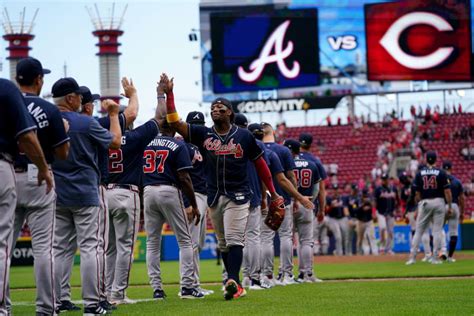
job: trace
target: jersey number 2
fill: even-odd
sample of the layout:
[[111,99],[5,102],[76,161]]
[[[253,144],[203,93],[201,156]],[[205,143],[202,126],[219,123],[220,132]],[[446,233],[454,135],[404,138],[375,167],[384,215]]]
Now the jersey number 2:
[[436,189],[437,187],[437,183],[436,176],[424,176],[422,177],[423,181],[423,187],[425,190],[432,189]]
[[122,165],[123,159],[122,150],[120,149],[109,149],[109,163],[108,165],[110,174],[111,173],[122,173],[123,171],[123,163]]
[[[152,173],[156,170],[159,174],[164,172],[164,165],[167,158],[169,154],[169,150],[145,150],[144,153],[145,164],[143,167],[143,172],[146,173]],[[156,159],[161,159],[157,167],[156,165]]]

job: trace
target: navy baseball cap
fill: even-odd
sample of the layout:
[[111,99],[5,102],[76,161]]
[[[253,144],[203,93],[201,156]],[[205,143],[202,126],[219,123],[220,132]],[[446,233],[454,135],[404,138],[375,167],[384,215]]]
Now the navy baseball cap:
[[352,183],[351,185],[351,189],[353,190],[357,190],[358,189],[358,185],[356,183]]
[[299,142],[300,140],[301,145],[311,145],[313,140],[313,138],[311,134],[305,133],[301,133],[299,137]]
[[234,124],[240,127],[247,128],[248,124],[248,121],[245,115],[240,113],[236,113],[234,119]]
[[197,111],[191,111],[193,112],[189,112],[186,118],[186,122],[190,124],[206,125],[205,124],[204,113]]
[[48,69],[43,68],[41,62],[34,58],[29,57],[20,60],[16,66],[16,78],[20,80],[33,79],[40,75],[48,74],[52,72]]
[[283,145],[287,147],[293,152],[294,152],[298,153],[300,149],[300,143],[294,139],[286,139],[283,144]]
[[258,123],[253,123],[248,125],[248,130],[253,134],[256,139],[261,140],[263,139],[264,133],[262,125]]
[[442,168],[446,170],[450,170],[452,169],[452,165],[451,161],[444,161],[442,165]]
[[437,159],[437,155],[436,152],[432,151],[428,151],[426,154],[426,159],[427,163],[432,164],[434,164],[435,163]]
[[234,120],[235,115],[233,109],[232,104],[228,99],[220,97],[218,97],[211,103],[211,107],[215,104],[220,104],[224,105],[229,109],[233,112],[232,113],[230,117],[232,123]]
[[381,179],[385,180],[389,178],[388,174],[384,173],[383,175],[382,173]]
[[79,87],[85,91],[82,94],[82,105],[84,105],[88,103],[93,102],[100,99],[100,95],[98,94],[92,94],[89,88],[85,86],[83,86]]
[[56,81],[54,84],[52,88],[52,94],[54,98],[59,97],[65,96],[71,93],[76,93],[82,95],[87,92],[84,88],[86,87],[80,87],[76,81],[76,80],[70,77],[65,77],[67,78],[62,78]]

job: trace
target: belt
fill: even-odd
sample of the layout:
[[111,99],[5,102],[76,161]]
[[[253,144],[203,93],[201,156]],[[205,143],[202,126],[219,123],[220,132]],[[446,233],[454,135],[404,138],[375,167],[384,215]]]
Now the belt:
[[118,188],[122,189],[126,189],[134,192],[139,193],[139,189],[138,186],[134,185],[126,184],[107,184],[106,188],[109,190]]

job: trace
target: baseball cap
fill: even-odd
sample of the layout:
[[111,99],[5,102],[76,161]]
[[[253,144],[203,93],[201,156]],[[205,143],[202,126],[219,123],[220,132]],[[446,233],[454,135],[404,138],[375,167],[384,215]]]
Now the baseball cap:
[[186,122],[190,124],[194,124],[205,125],[204,113],[197,111],[191,111],[193,112],[189,112],[186,118]]
[[353,190],[357,190],[358,189],[358,185],[356,183],[352,183],[351,185],[351,189]]
[[384,173],[383,175],[382,173],[381,179],[385,180],[389,178],[388,174]]
[[332,187],[334,189],[338,189],[339,188],[338,184],[333,184]]
[[261,124],[257,123],[253,123],[248,125],[248,130],[253,134],[256,139],[261,140],[263,139],[264,132]]
[[283,144],[283,145],[287,147],[293,152],[299,152],[300,147],[300,143],[294,139],[286,139]]
[[426,154],[426,160],[429,164],[433,164],[435,163],[437,159],[437,155],[436,152],[432,151],[428,151]]
[[248,121],[245,115],[240,113],[236,113],[234,119],[234,124],[240,127],[242,127],[247,128],[248,124]]
[[228,99],[220,97],[218,97],[211,103],[211,107],[215,104],[222,104],[224,105],[232,111],[232,113],[230,117],[232,123],[234,120],[235,115],[233,109],[232,104]]
[[51,73],[51,71],[42,67],[42,65],[40,61],[32,57],[28,57],[20,60],[16,66],[16,78],[21,80],[30,79],[35,79],[38,75],[42,75]]
[[86,87],[80,87],[76,81],[76,80],[70,77],[65,77],[67,78],[62,78],[56,81],[53,86],[52,88],[52,92],[54,99],[55,97],[59,97],[66,96],[67,94],[74,93],[80,94],[82,95],[87,92],[84,88]]
[[451,161],[444,161],[442,165],[442,168],[446,170],[450,170],[452,169],[452,165]]
[[85,86],[83,86],[79,87],[85,91],[82,94],[82,105],[84,105],[88,103],[93,102],[100,99],[100,95],[98,94],[92,94],[89,88]]
[[312,144],[313,138],[311,134],[305,133],[303,133],[299,135],[299,140],[302,145],[310,145]]

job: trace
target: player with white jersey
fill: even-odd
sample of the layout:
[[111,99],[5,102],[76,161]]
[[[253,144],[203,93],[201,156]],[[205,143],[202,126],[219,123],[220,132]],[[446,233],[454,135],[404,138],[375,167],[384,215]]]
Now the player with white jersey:
[[[307,209],[304,205],[300,204],[294,211],[294,226],[295,230],[298,234],[299,248],[298,254],[299,270],[299,274],[296,281],[300,283],[308,283],[321,282],[322,280],[315,277],[313,271],[313,247],[314,243],[313,234],[313,230],[314,218],[313,209]],[[297,182],[298,192],[312,200],[316,199],[318,190],[317,185],[321,180],[317,166],[311,161],[300,157],[300,143],[292,139],[287,139],[284,143],[291,151],[293,155],[296,169],[294,169],[295,177]]]
[[[197,288],[194,276],[194,268],[193,247],[189,225],[198,225],[200,221],[200,216],[189,172],[192,166],[185,143],[174,138],[175,132],[164,119],[160,119],[160,135],[150,142],[143,155],[143,178],[144,192],[145,226],[147,234],[147,247],[146,258],[150,283],[154,291],[153,298],[162,299],[166,296],[163,290],[160,265],[162,230],[163,225],[167,222],[175,233],[180,251],[180,271],[181,299],[197,299],[205,297]],[[191,213],[186,215],[181,195],[181,189],[187,197],[192,207]]]

